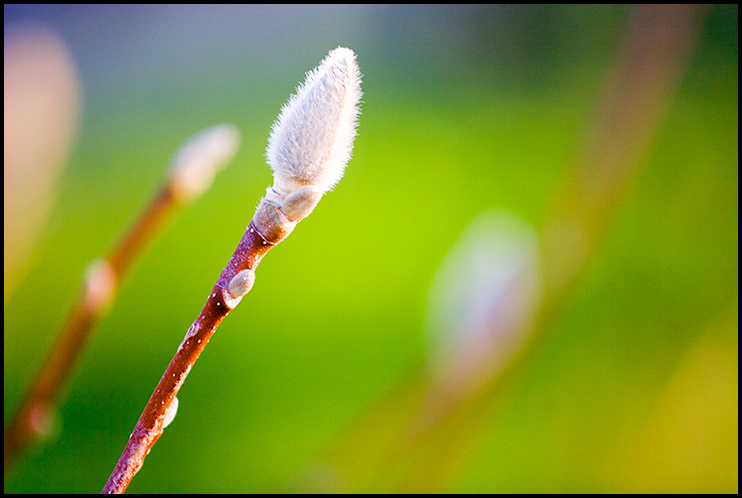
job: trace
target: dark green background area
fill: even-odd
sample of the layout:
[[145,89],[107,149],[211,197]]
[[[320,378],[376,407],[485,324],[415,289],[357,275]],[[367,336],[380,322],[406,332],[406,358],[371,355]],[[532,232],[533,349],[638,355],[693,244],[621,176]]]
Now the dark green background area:
[[[234,123],[244,133],[241,151],[201,200],[180,214],[140,258],[77,365],[60,410],[61,428],[56,438],[30,452],[5,481],[5,493],[98,493],[111,472],[143,407],[240,238],[272,176],[263,156],[271,123],[305,74],[337,45],[353,48],[364,76],[362,113],[353,155],[342,181],[284,243],[271,251],[258,268],[255,287],[218,330],[180,391],[180,412],[150,454],[128,492],[202,493],[287,491],[320,449],[424,360],[426,300],[432,278],[448,250],[477,214],[492,207],[512,211],[538,227],[593,111],[628,17],[627,7],[290,7],[5,7],[5,24],[35,19],[54,27],[69,45],[83,85],[83,123],[52,214],[37,245],[30,270],[4,302],[4,418],[8,420],[76,296],[81,272],[91,260],[104,254],[157,188],[174,150],[193,133],[220,122]],[[447,492],[612,492],[631,491],[738,492],[738,48],[737,5],[710,8],[690,67],[608,235],[557,324],[461,467]],[[676,435],[699,435],[681,448],[672,445]],[[675,458],[689,467],[680,481],[673,472]],[[699,429],[686,420],[711,421]]]

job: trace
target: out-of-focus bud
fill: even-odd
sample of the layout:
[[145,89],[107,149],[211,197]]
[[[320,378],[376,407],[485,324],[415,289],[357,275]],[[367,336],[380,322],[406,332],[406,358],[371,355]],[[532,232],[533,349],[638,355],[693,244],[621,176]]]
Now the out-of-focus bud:
[[479,215],[459,239],[444,260],[433,281],[428,303],[428,334],[432,375],[441,382],[458,391],[476,388],[480,381],[493,375],[504,366],[524,340],[540,297],[540,286],[538,276],[538,246],[536,233],[528,223],[506,212],[488,211]]
[[304,186],[312,185],[324,193],[332,188],[341,178],[352,151],[356,130],[361,94],[361,77],[354,51],[340,47],[329,53],[316,69],[308,73],[306,79],[282,110],[272,129],[266,153],[267,161],[274,172],[274,190],[283,196]]
[[224,168],[237,152],[241,140],[239,131],[235,126],[228,124],[220,124],[202,131],[193,136],[177,151],[172,163],[171,190],[178,201],[183,203],[190,202],[202,195],[204,191],[210,187],[217,172]]
[[35,243],[57,197],[57,182],[66,164],[76,133],[81,101],[77,71],[68,48],[62,39],[49,27],[34,24],[6,25],[4,41],[4,281],[6,297],[23,275],[33,257]]

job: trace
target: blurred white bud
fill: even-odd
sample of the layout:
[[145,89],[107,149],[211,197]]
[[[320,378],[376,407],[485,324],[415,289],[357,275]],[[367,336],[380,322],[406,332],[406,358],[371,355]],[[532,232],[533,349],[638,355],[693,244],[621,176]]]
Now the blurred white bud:
[[117,281],[117,277],[115,271],[108,261],[101,259],[96,259],[87,268],[84,279],[84,296],[82,304],[85,309],[92,313],[102,312],[111,302],[116,289]]
[[477,216],[446,257],[434,278],[428,302],[428,337],[431,347],[430,361],[434,376],[455,390],[475,388],[480,380],[491,376],[504,366],[526,337],[528,326],[539,300],[537,236],[528,223],[506,212],[488,211]]
[[239,131],[235,126],[228,124],[220,124],[202,131],[190,138],[176,153],[173,159],[171,185],[172,191],[177,199],[181,202],[189,202],[200,196],[204,191],[210,187],[217,172],[222,169],[235,155],[239,147],[241,139]]
[[318,67],[308,73],[305,81],[284,107],[272,128],[266,153],[268,163],[274,171],[274,188],[280,195],[286,195],[304,186],[312,185],[324,193],[332,188],[341,178],[352,151],[355,135],[361,95],[361,77],[354,52],[347,48],[339,47],[328,54]]
[[55,31],[41,24],[5,25],[4,48],[4,281],[6,298],[23,275],[35,255],[38,238],[57,197],[58,180],[66,164],[76,133],[81,104],[81,93],[77,72],[68,47]]

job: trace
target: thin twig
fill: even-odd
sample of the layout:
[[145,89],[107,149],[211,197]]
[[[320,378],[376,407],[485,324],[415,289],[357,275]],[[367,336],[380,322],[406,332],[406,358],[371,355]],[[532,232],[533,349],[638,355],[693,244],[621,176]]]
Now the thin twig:
[[[104,488],[102,493],[120,493],[124,491],[131,479],[141,467],[148,452],[163,432],[163,420],[190,370],[221,322],[239,302],[241,296],[234,297],[230,292],[230,284],[240,272],[247,272],[245,292],[249,291],[254,275],[254,271],[262,257],[291,231],[293,226],[285,226],[285,230],[274,232],[273,237],[265,238],[255,227],[254,222],[251,222],[228,264],[222,272],[197,319],[191,326],[149,400],[109,480]],[[279,208],[263,200],[258,209],[258,213],[270,216],[272,211],[279,217]]]
[[267,153],[268,161],[274,171],[274,186],[268,189],[266,198],[262,199],[246,231],[227,265],[221,273],[201,312],[189,329],[144,409],[102,493],[123,493],[143,464],[145,457],[162,434],[164,428],[174,415],[172,407],[177,394],[195,362],[221,322],[251,289],[255,279],[255,269],[266,252],[287,237],[299,221],[309,215],[322,197],[342,176],[352,148],[360,98],[360,77],[354,53],[345,47],[330,52],[317,69],[309,73],[305,82],[284,108],[272,130]]

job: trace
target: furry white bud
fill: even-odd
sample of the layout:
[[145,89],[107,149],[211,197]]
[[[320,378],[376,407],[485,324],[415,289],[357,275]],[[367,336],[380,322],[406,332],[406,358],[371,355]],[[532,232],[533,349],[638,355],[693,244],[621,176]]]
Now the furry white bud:
[[340,47],[331,51],[318,67],[308,73],[305,81],[284,107],[272,128],[266,153],[267,161],[274,172],[274,188],[278,193],[285,195],[310,184],[323,193],[331,189],[341,178],[352,151],[361,94],[361,77],[354,51]]
[[240,133],[235,126],[228,124],[220,124],[202,131],[191,138],[177,151],[172,164],[172,173],[171,184],[173,193],[180,202],[188,202],[194,200],[210,187],[216,174],[220,170],[234,157],[240,144]]

